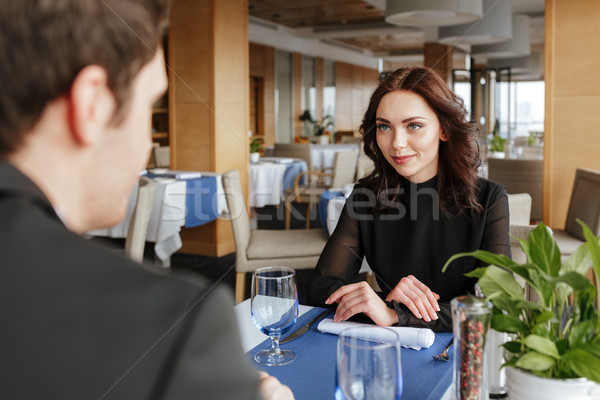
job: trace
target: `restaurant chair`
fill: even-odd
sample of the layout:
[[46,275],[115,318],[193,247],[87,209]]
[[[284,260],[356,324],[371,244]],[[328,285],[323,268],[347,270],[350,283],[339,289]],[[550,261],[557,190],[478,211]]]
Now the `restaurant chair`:
[[[326,190],[335,188],[340,190],[347,184],[351,184],[356,182],[356,173],[358,154],[358,149],[345,152],[337,152],[334,156],[334,163],[331,173],[312,171],[303,172],[297,175],[293,187],[286,190],[284,199],[285,207],[285,229],[289,229],[291,216],[292,202],[307,204],[306,219],[306,229],[310,229],[310,216],[313,204],[318,204],[321,194]],[[309,183],[305,185],[300,185],[301,178],[306,175],[314,177],[317,179],[308,179]],[[329,183],[324,179],[329,179]]]
[[141,263],[143,259],[147,232],[154,201],[156,187],[154,181],[146,177],[141,177],[139,180],[136,203],[131,217],[125,242],[125,254],[134,261]]
[[364,144],[362,140],[359,143],[359,154],[357,164],[356,179],[357,181],[367,176],[374,171],[375,167],[374,163],[366,154],[364,150]]
[[505,186],[507,193],[511,194],[522,193],[527,193],[532,197],[531,220],[538,221],[542,219],[542,188],[543,166],[543,160],[535,159],[510,159],[488,158],[488,176],[489,180],[499,183]]
[[160,146],[153,148],[155,163],[157,168],[170,168],[170,146]]
[[600,171],[581,169],[577,169],[564,229],[553,229],[554,235],[561,252],[561,258],[566,258],[574,252],[585,240],[582,227],[577,221],[578,219],[584,222],[596,236],[600,235]]
[[312,171],[312,143],[276,143],[274,147],[274,156],[279,157],[298,158],[304,160],[307,164],[308,171]]
[[356,144],[362,142],[362,137],[352,136],[342,136],[340,142],[342,144]]
[[532,201],[531,196],[527,193],[518,193],[516,194],[509,194],[508,198],[510,221],[510,225],[529,225],[531,218],[531,211]]
[[251,231],[249,218],[241,187],[238,170],[232,170],[222,175],[222,181],[230,216],[236,251],[236,284],[235,289],[236,303],[242,302],[245,297],[245,274],[266,266],[288,266],[295,269],[310,269],[315,267],[319,257],[329,237],[323,229],[293,230],[288,231],[259,229]]

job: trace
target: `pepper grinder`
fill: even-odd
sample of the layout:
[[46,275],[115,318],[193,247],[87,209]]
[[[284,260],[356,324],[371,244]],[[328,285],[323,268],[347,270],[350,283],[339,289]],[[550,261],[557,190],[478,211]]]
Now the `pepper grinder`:
[[486,335],[489,328],[491,312],[482,298],[470,295],[466,295],[455,298],[451,301],[454,339],[455,343],[454,348],[453,382],[454,386],[453,399],[460,400],[488,400],[487,368],[487,360],[485,348],[486,342]]

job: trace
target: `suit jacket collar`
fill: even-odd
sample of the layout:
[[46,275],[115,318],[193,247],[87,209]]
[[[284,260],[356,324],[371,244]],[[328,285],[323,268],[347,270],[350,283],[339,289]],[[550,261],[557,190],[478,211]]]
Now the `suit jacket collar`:
[[4,159],[0,158],[0,198],[7,197],[17,198],[28,201],[41,208],[58,219],[58,217],[53,207],[47,198],[39,188],[25,175],[15,167]]

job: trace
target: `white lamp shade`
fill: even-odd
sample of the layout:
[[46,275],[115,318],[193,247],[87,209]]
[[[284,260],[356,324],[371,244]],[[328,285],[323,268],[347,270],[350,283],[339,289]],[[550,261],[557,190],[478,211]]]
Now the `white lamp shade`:
[[438,42],[448,45],[465,44],[472,45],[497,43],[511,39],[512,35],[512,27],[511,6],[509,0],[483,0],[483,5],[484,13],[481,19],[473,23],[454,26],[441,27],[439,30],[439,38]]
[[471,52],[474,56],[490,58],[501,58],[522,57],[531,54],[530,41],[530,34],[529,17],[526,15],[514,15],[512,20],[513,36],[510,40],[500,43],[486,45],[474,46],[472,47]]
[[386,15],[385,19],[387,23],[395,25],[408,26],[442,26],[462,24],[478,20],[483,16],[483,7],[482,0],[386,0]]
[[538,78],[542,76],[543,68],[542,53],[533,53],[527,56],[505,59],[493,59],[488,61],[488,67],[496,69],[510,67],[513,75],[513,79],[525,76],[526,77],[534,77]]

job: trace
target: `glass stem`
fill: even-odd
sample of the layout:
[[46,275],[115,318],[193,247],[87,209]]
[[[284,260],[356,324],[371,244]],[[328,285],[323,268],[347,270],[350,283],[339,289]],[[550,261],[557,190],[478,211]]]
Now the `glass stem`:
[[281,351],[279,345],[280,336],[273,336],[272,338],[271,336],[272,342],[271,353],[272,355],[277,357],[281,356]]

